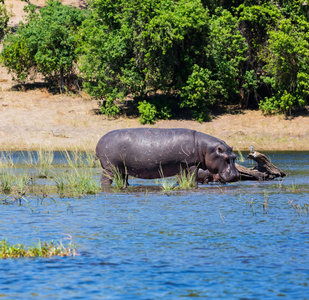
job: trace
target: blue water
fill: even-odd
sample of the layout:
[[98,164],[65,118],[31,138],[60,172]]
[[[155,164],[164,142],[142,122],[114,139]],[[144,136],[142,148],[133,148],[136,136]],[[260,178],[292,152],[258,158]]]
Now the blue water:
[[[286,179],[266,182],[241,182],[225,185],[215,184],[203,185],[196,191],[178,191],[167,193],[152,190],[155,181],[130,180],[131,184],[144,187],[137,191],[103,192],[97,195],[78,198],[60,198],[54,194],[45,198],[29,194],[26,201],[9,205],[0,204],[0,240],[5,239],[11,244],[19,243],[30,245],[39,241],[62,241],[65,245],[72,237],[79,255],[71,257],[5,259],[0,261],[0,297],[7,299],[160,299],[199,298],[252,299],[309,299],[309,215],[302,207],[309,202],[309,152],[274,152],[268,153],[272,162],[287,173]],[[248,160],[244,165],[251,166]]]

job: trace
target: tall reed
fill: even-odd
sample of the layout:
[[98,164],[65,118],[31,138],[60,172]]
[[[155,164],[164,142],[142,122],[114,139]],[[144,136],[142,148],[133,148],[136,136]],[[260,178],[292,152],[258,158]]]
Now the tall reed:
[[0,167],[13,167],[14,165],[13,156],[12,152],[8,151],[4,151],[6,152],[1,153],[0,163]]
[[96,167],[96,157],[94,153],[93,152],[76,150],[68,152],[67,150],[63,152],[64,157],[65,157],[68,164],[71,168],[91,168]]
[[34,153],[29,151],[27,157],[24,158],[25,162],[29,165],[34,167],[37,170],[38,174],[37,176],[40,178],[47,178],[49,177],[51,173],[50,172],[52,168],[52,164],[54,159],[54,152],[49,150],[44,150],[40,149],[39,151],[34,152]]

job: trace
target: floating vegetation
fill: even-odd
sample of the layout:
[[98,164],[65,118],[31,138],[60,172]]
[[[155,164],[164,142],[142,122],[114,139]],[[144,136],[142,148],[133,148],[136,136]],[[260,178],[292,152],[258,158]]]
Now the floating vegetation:
[[66,248],[60,241],[57,245],[52,242],[43,242],[39,241],[38,244],[31,246],[25,246],[21,244],[11,245],[4,240],[0,240],[0,258],[4,259],[8,258],[35,257],[43,257],[45,258],[55,256],[62,256],[60,257],[68,256],[72,256],[74,257],[77,253],[76,248],[71,242]]

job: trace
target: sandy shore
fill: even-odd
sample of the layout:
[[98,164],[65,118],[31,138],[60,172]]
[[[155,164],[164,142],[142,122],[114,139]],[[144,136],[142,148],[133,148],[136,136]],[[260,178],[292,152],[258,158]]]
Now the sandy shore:
[[[15,150],[25,150],[50,149],[54,150],[77,149],[93,150],[99,138],[107,132],[115,129],[126,128],[142,127],[138,120],[124,117],[113,119],[94,113],[98,109],[97,102],[86,97],[49,94],[46,90],[39,89],[31,91],[21,92],[6,90],[0,91],[0,150],[4,151]],[[248,150],[252,144],[258,150],[309,150],[309,115],[287,119],[283,116],[264,117],[259,111],[243,111],[242,113],[221,115],[210,122],[199,123],[192,120],[164,120],[156,122],[152,127],[163,128],[189,128],[213,135],[225,141],[236,150]]]

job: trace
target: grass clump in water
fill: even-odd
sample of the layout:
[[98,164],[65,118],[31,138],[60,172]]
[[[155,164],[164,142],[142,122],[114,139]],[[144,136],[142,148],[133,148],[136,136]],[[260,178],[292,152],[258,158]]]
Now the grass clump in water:
[[64,256],[73,256],[77,255],[76,248],[70,243],[66,248],[60,241],[58,245],[56,245],[52,242],[43,242],[43,243],[39,241],[37,245],[26,247],[21,244],[11,245],[4,240],[0,241],[0,258],[4,259],[8,258],[33,257],[41,257]]
[[30,187],[32,183],[33,183],[32,178],[28,173],[22,173],[17,175],[9,169],[4,169],[4,170],[0,175],[1,188],[3,193],[6,194],[11,194],[15,195],[15,198],[18,199],[24,196],[26,192]]
[[160,165],[160,169],[159,171],[161,179],[162,189],[163,191],[167,192],[171,191],[175,189],[175,185],[177,184],[177,181],[168,179],[164,177],[164,175],[162,167]]
[[115,188],[118,189],[123,189],[127,187],[128,186],[127,179],[128,179],[127,168],[124,163],[124,176],[123,173],[119,168],[112,165],[111,166],[112,177],[106,171],[105,175],[111,180],[112,180],[115,185]]
[[196,188],[196,183],[197,185],[196,178],[196,174],[197,170],[194,172],[190,172],[189,170],[185,170],[181,168],[180,170],[180,174],[178,175],[177,175],[179,187],[179,189],[183,189],[185,190],[192,189]]
[[76,150],[74,151],[64,151],[63,154],[68,164],[71,168],[92,168],[96,167],[96,158],[93,152]]
[[39,178],[47,178],[50,176],[50,172],[54,158],[54,153],[53,151],[45,150],[39,150],[34,153],[30,152],[28,152],[28,157],[26,158],[25,159],[28,164],[36,169],[37,169]]
[[94,179],[94,174],[88,170],[79,170],[76,168],[65,173],[58,173],[54,174],[53,179],[56,185],[58,193],[62,196],[67,195],[78,196],[94,194],[98,193],[100,191],[100,187],[98,183]]

